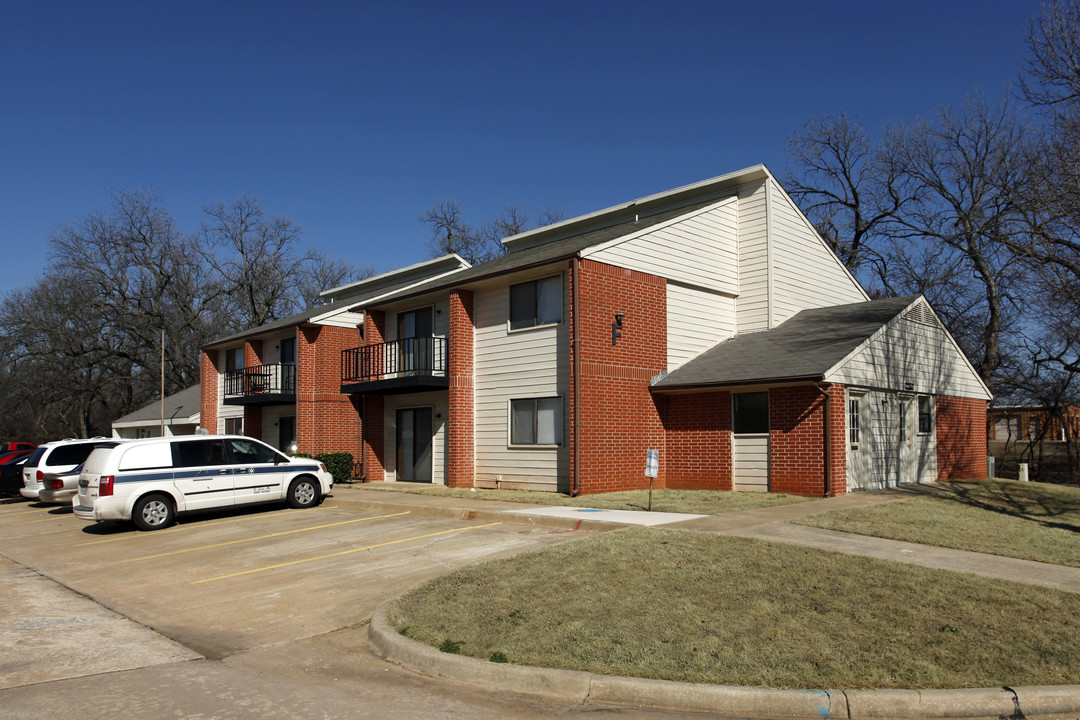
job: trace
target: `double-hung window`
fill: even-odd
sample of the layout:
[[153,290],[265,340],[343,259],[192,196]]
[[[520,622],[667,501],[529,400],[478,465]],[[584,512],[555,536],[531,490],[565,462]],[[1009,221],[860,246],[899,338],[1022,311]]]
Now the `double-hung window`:
[[551,277],[510,286],[510,329],[515,330],[562,322],[562,279],[560,275]]
[[511,399],[510,444],[517,446],[540,445],[562,445],[562,400],[558,397],[549,397],[545,398]]

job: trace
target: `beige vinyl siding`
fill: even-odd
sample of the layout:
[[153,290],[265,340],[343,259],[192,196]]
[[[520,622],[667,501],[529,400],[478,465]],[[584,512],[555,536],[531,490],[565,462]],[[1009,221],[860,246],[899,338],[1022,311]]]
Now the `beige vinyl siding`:
[[768,219],[765,181],[739,186],[739,295],[737,305],[737,332],[744,333],[769,329],[769,286]]
[[[991,399],[977,375],[940,325],[931,326],[902,316],[860,351],[827,376],[826,381],[855,386],[906,391],[922,394],[945,395]],[[908,383],[912,384],[910,390],[904,386]]]
[[667,370],[671,371],[715,345],[730,338],[735,331],[736,323],[735,310],[737,301],[731,297],[669,282],[667,286],[667,322],[668,356]]
[[[566,434],[569,423],[567,415],[568,359],[567,311],[564,291],[563,323],[515,332],[508,331],[509,305],[509,288],[504,286],[496,289],[477,291],[474,297],[475,335],[474,339],[475,455],[477,483],[481,485],[516,485],[558,491],[561,465],[564,485],[567,478],[568,459]],[[554,396],[562,397],[563,423],[563,445],[557,448],[509,448],[509,401],[513,399]],[[547,273],[535,277],[551,276]]]
[[733,439],[732,453],[734,490],[745,491],[767,492],[769,476],[769,434],[732,435]]
[[774,328],[803,309],[837,305],[864,301],[868,299],[862,289],[797,208],[789,196],[772,180],[769,193],[770,215],[773,298],[772,320]]
[[612,265],[655,275],[666,279],[734,295],[738,292],[738,200],[733,196],[720,200],[718,204],[621,241],[602,245],[582,253],[583,257]]

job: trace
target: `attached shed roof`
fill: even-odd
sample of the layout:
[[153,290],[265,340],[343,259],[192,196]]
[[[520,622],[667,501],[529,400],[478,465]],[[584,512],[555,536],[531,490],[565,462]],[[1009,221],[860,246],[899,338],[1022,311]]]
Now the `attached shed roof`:
[[[165,398],[164,405],[164,415],[166,424],[179,422],[184,423],[190,422],[193,417],[201,413],[201,385],[195,385]],[[120,418],[113,422],[113,426],[124,426],[132,424],[159,423],[162,415],[162,403],[156,400],[151,403]]]
[[740,335],[713,347],[675,370],[654,385],[656,391],[708,386],[723,386],[798,379],[823,379],[828,372],[866,342],[887,323],[914,303],[921,296],[913,295],[802,311],[772,330]]

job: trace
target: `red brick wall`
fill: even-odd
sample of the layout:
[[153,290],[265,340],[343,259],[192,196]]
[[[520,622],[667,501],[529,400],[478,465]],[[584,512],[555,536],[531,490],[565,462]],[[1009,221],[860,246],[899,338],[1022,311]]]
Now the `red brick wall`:
[[731,423],[731,397],[728,391],[687,395],[673,395],[663,398],[663,422],[666,435],[665,449],[663,456],[666,460],[666,489],[687,489],[732,490]]
[[259,339],[245,341],[244,348],[244,367],[254,367],[264,364],[262,359],[263,355],[263,341]]
[[[778,387],[770,389],[770,491],[814,497],[824,496],[826,488],[825,397],[813,386]],[[830,447],[832,482],[831,495],[846,493],[846,479],[843,428],[844,386],[831,386],[828,397],[832,399],[830,423],[832,435]]]
[[[664,433],[657,407],[649,390],[651,378],[667,368],[666,283],[663,278],[583,259],[580,266],[579,288],[581,309],[580,318],[575,317],[576,308],[571,308],[571,322],[580,322],[580,378],[573,377],[573,325],[571,329],[571,389],[578,382],[580,397],[580,489],[583,494],[642,488],[649,486],[644,471],[647,448],[660,450],[660,475],[656,486],[663,487],[665,470]],[[617,311],[625,314],[621,338],[612,346],[612,327]],[[571,391],[569,437],[573,438],[573,397]]]
[[364,458],[366,475],[365,482],[376,482],[385,480],[385,444],[384,397],[380,395],[369,395],[362,402],[366,402],[364,434]]
[[[259,405],[246,405],[243,409],[243,431],[246,436],[258,439],[262,439],[263,435],[263,406]],[[289,448],[281,448],[287,451]]]
[[987,477],[987,455],[986,432],[987,404],[986,400],[937,395],[936,400],[936,432],[938,480],[965,479],[979,479]]
[[357,400],[351,396],[340,392],[342,351],[360,344],[357,329],[325,326],[305,326],[297,330],[297,389],[296,412],[297,442],[300,451],[313,454],[328,452],[349,452],[358,462],[360,453],[360,419]]
[[219,350],[206,350],[201,352],[200,373],[201,401],[200,418],[200,426],[212,433],[217,433],[218,405],[219,401],[218,394],[218,374],[217,365],[219,358]]
[[465,290],[451,290],[449,298],[449,415],[447,427],[448,443],[448,464],[447,485],[451,487],[473,487],[475,474],[474,451],[474,390],[473,386],[474,348],[473,292]]

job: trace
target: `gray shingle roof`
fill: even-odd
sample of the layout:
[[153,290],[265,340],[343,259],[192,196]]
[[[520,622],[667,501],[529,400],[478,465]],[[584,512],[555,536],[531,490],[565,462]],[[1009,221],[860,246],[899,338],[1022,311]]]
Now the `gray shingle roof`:
[[448,287],[459,287],[471,281],[521,269],[545,264],[570,257],[586,248],[638,232],[717,202],[715,196],[705,200],[663,212],[635,219],[634,210],[629,209],[623,222],[566,238],[512,251],[495,259],[431,281],[386,297],[380,298],[380,302],[394,300]]
[[[201,411],[201,385],[196,385],[166,397],[164,405],[164,415],[167,423],[172,419],[186,419],[190,416]],[[122,423],[155,421],[160,422],[162,411],[160,400],[155,401],[114,421],[114,423]]]
[[653,387],[658,391],[700,386],[731,385],[772,380],[820,378],[888,322],[913,303],[920,296],[914,295],[802,311],[772,330],[740,335],[716,345],[672,372]]

